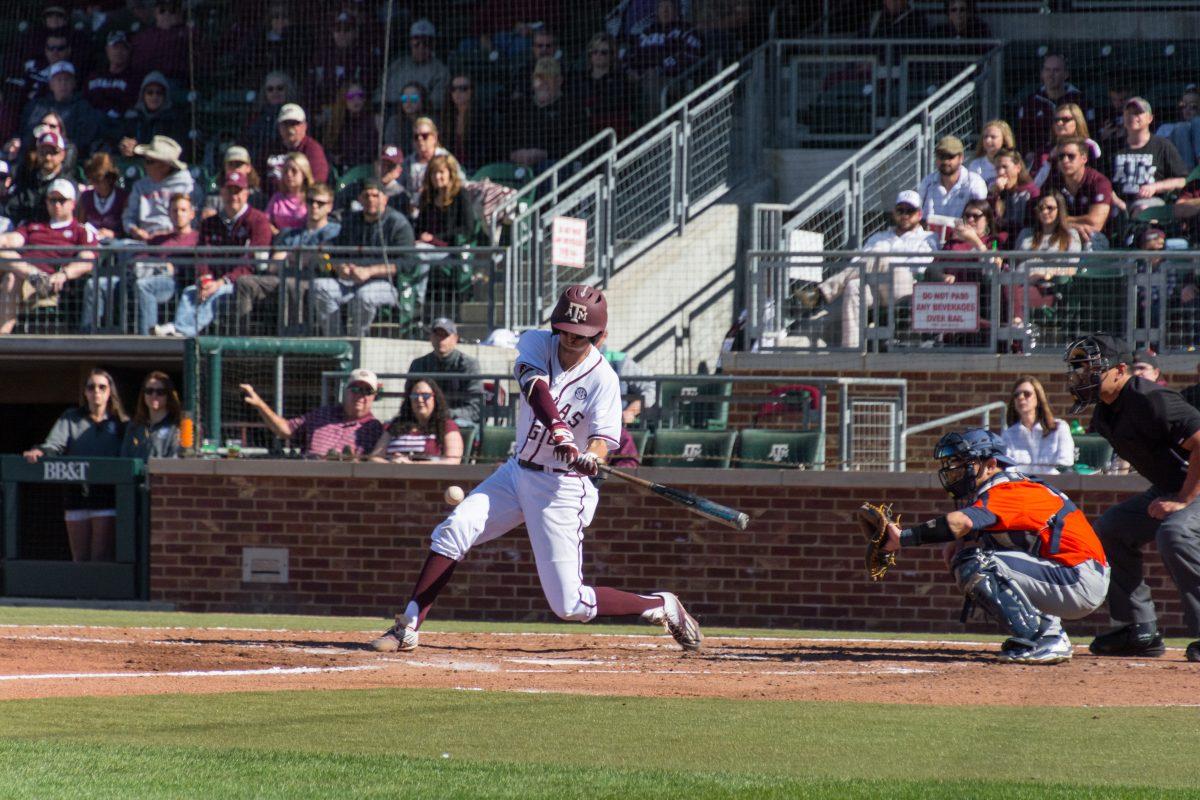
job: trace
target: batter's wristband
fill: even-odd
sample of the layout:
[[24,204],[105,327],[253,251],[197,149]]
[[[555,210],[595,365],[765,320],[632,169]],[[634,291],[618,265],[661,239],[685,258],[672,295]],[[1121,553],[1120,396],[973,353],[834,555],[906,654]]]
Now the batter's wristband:
[[902,547],[949,542],[954,540],[955,536],[950,529],[947,517],[943,516],[928,521],[912,528],[903,529],[900,534],[899,540]]

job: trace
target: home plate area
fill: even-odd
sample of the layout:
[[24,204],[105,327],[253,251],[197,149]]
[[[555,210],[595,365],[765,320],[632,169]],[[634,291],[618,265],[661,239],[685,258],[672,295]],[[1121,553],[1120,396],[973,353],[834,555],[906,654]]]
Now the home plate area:
[[[1163,659],[1096,659],[1080,645],[1072,662],[1051,666],[1008,665],[995,661],[999,642],[908,641],[868,635],[852,638],[707,637],[702,652],[684,654],[668,636],[588,633],[443,633],[423,630],[420,649],[412,653],[378,654],[367,647],[373,633],[219,629],[0,626],[0,699],[59,696],[356,688],[417,687],[485,691],[941,704],[1194,706],[1200,696],[1200,670],[1185,661],[1182,649],[1171,649]],[[1044,692],[1047,677],[1059,685],[1071,685],[1071,692]]]

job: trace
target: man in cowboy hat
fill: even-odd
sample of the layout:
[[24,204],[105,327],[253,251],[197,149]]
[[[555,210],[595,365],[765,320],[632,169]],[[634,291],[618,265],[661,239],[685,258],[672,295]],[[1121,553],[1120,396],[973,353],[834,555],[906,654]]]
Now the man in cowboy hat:
[[176,141],[166,136],[155,135],[149,144],[138,144],[133,152],[143,158],[146,174],[134,184],[122,219],[123,227],[130,238],[146,241],[156,235],[170,232],[173,228],[170,216],[170,199],[175,193],[191,196],[195,193],[195,184],[185,162],[181,161],[182,148]]

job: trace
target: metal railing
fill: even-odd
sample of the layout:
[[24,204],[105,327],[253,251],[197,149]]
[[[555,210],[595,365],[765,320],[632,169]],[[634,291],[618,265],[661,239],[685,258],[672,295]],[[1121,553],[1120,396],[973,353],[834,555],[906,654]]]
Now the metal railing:
[[1100,330],[1119,335],[1134,346],[1150,345],[1161,353],[1192,352],[1200,341],[1200,251],[1102,251],[1079,253],[1008,251],[927,253],[908,257],[896,253],[887,258],[873,251],[784,253],[759,251],[747,254],[748,328],[761,350],[844,350],[858,352],[899,352],[915,350],[995,353],[1057,351],[1079,336]]
[[810,249],[815,250],[854,249],[871,234],[888,226],[888,214],[898,190],[915,189],[933,167],[933,148],[940,137],[954,134],[970,144],[977,134],[981,121],[992,114],[990,104],[980,93],[981,67],[971,64],[922,103],[789,204],[754,204],[751,241],[756,250]]
[[948,415],[913,426],[904,428],[900,433],[900,459],[897,469],[901,471],[907,471],[907,445],[909,436],[931,430],[939,429],[953,422],[978,417],[982,428],[992,430],[991,417],[993,412],[1003,415],[1007,408],[1007,404],[1001,400],[981,405],[954,414]]

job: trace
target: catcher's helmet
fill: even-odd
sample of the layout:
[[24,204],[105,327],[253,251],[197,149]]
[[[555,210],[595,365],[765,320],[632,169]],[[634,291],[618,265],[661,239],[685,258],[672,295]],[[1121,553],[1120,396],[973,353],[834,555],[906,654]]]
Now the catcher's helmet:
[[552,329],[557,332],[563,331],[591,338],[596,337],[606,329],[607,321],[607,307],[605,297],[599,289],[579,284],[567,286],[562,294],[550,318]]
[[1069,413],[1076,414],[1093,405],[1099,398],[1099,388],[1104,372],[1122,363],[1129,363],[1128,347],[1121,339],[1105,334],[1095,334],[1077,340],[1068,345],[1064,359],[1068,366],[1068,388],[1075,402]]
[[993,457],[1001,467],[1011,466],[1016,463],[1006,456],[1006,449],[1000,437],[992,431],[980,428],[974,428],[947,434],[940,439],[935,447],[934,457],[943,464],[938,474],[941,484],[950,494],[959,499],[969,497],[976,490],[976,473],[974,465]]

